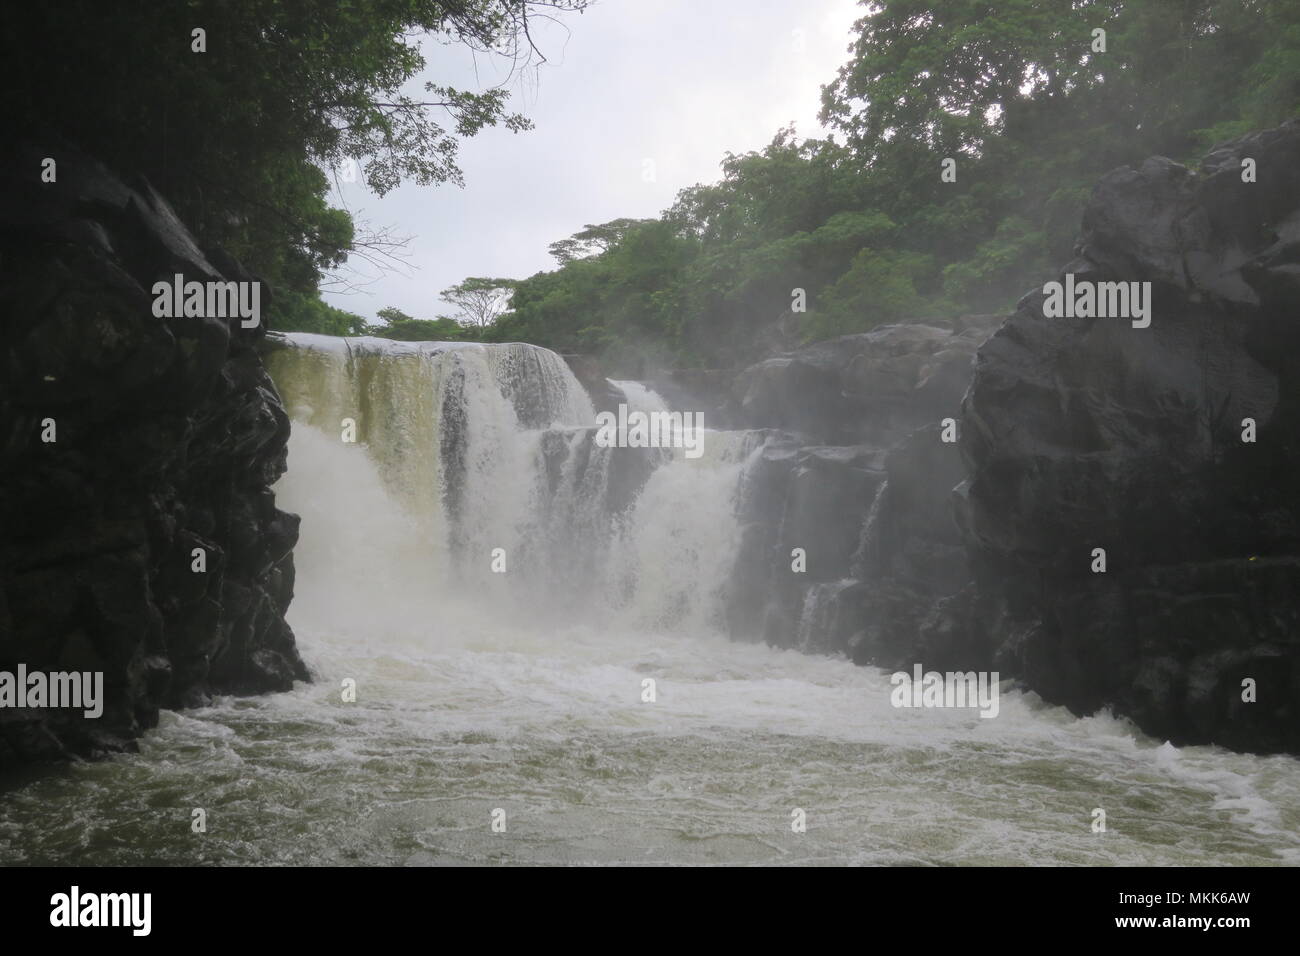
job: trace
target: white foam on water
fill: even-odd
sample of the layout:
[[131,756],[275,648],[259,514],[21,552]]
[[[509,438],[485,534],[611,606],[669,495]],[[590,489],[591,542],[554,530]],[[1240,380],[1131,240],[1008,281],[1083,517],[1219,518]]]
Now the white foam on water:
[[[666,455],[619,524],[580,526],[608,489],[610,451],[590,448],[591,406],[558,357],[520,351],[354,341],[345,347],[294,336],[296,349],[272,367],[296,419],[277,503],[302,516],[296,596],[288,616],[316,680],[285,694],[234,700],[164,718],[136,755],[74,767],[9,793],[0,811],[0,855],[9,862],[428,863],[1281,864],[1300,862],[1300,771],[1295,760],[1163,745],[1108,714],[1081,719],[1006,685],[994,720],[970,710],[894,709],[888,673],[837,659],[727,640],[719,631],[720,611],[738,538],[736,489],[761,439],[753,434],[710,432],[700,459]],[[589,613],[547,616],[518,600],[521,578],[491,574],[484,550],[498,542],[511,555],[564,558],[558,542],[601,549],[581,573],[533,577],[554,591],[585,588],[598,597]],[[221,822],[200,840],[190,839],[189,812],[200,805]],[[338,418],[366,418],[358,445],[340,441]],[[506,809],[509,838],[490,832],[490,812]],[[565,445],[556,474],[548,474],[545,444]],[[461,483],[454,514],[445,507],[448,475]],[[793,809],[807,811],[807,833],[790,831]],[[1107,833],[1090,830],[1095,807],[1107,810]],[[344,680],[355,681],[357,701],[342,701]],[[642,700],[647,679],[654,681],[655,701]]]

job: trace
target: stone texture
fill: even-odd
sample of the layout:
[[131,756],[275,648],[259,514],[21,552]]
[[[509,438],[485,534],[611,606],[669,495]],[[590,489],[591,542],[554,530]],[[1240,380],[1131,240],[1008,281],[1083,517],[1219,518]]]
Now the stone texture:
[[[1300,751],[1300,282],[1300,121],[1217,146],[1195,172],[1160,156],[1102,177],[1087,207],[1075,259],[1061,270],[1081,280],[1152,283],[1151,327],[1135,329],[1127,318],[1069,319],[1043,317],[1041,290],[1026,296],[1006,320],[974,317],[947,327],[894,325],[760,361],[736,377],[733,402],[745,427],[785,429],[754,468],[742,515],[747,520],[731,615],[732,630],[784,646],[845,653],[858,662],[892,668],[993,669],[1082,716],[1107,707],[1174,744],[1214,743],[1249,752]],[[789,548],[796,544],[809,549],[809,573],[791,575]],[[938,441],[939,421],[959,419],[959,445]],[[861,528],[860,547],[845,559],[844,528]],[[1242,183],[1241,161],[1255,159],[1258,181]],[[1107,571],[1092,573],[1092,549],[1105,548]],[[1241,441],[1246,418],[1258,423],[1257,442]],[[1256,684],[1256,702],[1241,700],[1247,678]]]
[[888,446],[918,428],[957,414],[959,401],[967,385],[972,354],[1002,317],[970,316],[951,327],[917,324],[892,325],[819,343],[762,361],[739,374],[733,389],[743,427],[787,429],[826,443]]
[[[968,581],[965,548],[951,512],[951,490],[964,476],[956,443],[942,441],[942,420],[958,418],[975,351],[1001,318],[970,315],[948,327],[921,324],[889,326],[820,343],[758,363],[738,375],[733,390],[738,415],[748,426],[777,429],[748,473],[741,508],[743,535],[730,595],[728,622],[734,635],[759,637],[772,644],[812,651],[846,653],[859,663],[895,666],[913,658],[919,625],[935,603]],[[792,549],[804,548],[808,565],[803,573],[792,572]]]
[[[1300,752],[1300,466],[1300,284],[1300,125],[1295,122],[1215,148],[1198,174],[1161,157],[1107,174],[1093,191],[1075,261],[1063,270],[1090,279],[1152,282],[1154,304],[1150,328],[1134,328],[1124,319],[1047,319],[1034,293],[981,350],[965,405],[962,450],[970,476],[957,495],[959,519],[969,542],[979,600],[969,608],[967,640],[991,647],[996,667],[1019,676],[1046,699],[1086,714],[1106,705],[1178,744],[1215,742],[1239,749]],[[1258,183],[1241,182],[1242,157],[1257,160]],[[1242,680],[1257,681],[1258,702],[1242,703]],[[1258,422],[1257,443],[1241,441],[1244,418]],[[1091,553],[1105,548],[1107,573],[1093,574]]]
[[[279,691],[308,676],[283,616],[294,591],[292,553],[299,519],[276,509],[270,487],[284,471],[289,420],[254,347],[265,328],[243,329],[237,318],[155,318],[151,286],[180,272],[189,280],[254,280],[220,251],[203,251],[161,198],[143,181],[127,184],[86,158],[59,149],[57,183],[39,182],[40,159],[50,151],[18,147],[6,152],[0,172],[0,496],[0,669],[104,671],[106,707],[98,721],[64,710],[0,709],[0,770],[29,761],[119,751],[157,722],[159,709],[199,705],[213,695]],[[190,570],[195,547],[207,551],[207,573]],[[55,420],[56,442],[41,439],[44,419]]]

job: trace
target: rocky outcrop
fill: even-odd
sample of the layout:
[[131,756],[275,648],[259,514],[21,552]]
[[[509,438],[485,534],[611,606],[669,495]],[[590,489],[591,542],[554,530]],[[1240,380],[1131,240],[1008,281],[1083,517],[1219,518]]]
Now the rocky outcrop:
[[[1082,716],[1106,707],[1176,744],[1213,743],[1247,751],[1300,753],[1300,284],[1300,121],[1216,147],[1196,172],[1161,157],[1105,175],[1090,198],[1075,259],[1062,270],[1077,282],[1151,283],[1151,318],[1047,318],[1042,291],[1027,296],[1006,320],[977,317],[948,330],[922,325],[891,326],[761,361],[737,377],[734,403],[745,426],[784,429],[751,470],[732,612],[733,628],[780,645],[845,653],[858,662],[892,668],[993,669]],[[807,570],[791,572],[791,548],[807,548]],[[943,418],[956,419],[959,443],[942,441]],[[1253,160],[1256,181],[1242,181],[1246,159]]]
[[743,371],[732,387],[743,427],[787,429],[828,444],[869,444],[887,447],[919,428],[955,414],[970,377],[971,359],[978,347],[1002,319],[998,316],[965,316],[949,327],[916,323],[885,326],[865,333],[840,337],[765,360]]
[[[971,550],[978,597],[967,609],[965,641],[990,648],[994,665],[1017,676],[1046,699],[1085,714],[1109,705],[1151,733],[1182,743],[1212,742],[1250,751],[1300,751],[1300,381],[1300,122],[1216,147],[1198,173],[1160,157],[1107,174],[1092,194],[1075,260],[1064,268],[1079,280],[1152,282],[1151,326],[1141,329],[1122,318],[1044,318],[1040,294],[1031,294],[981,350],[964,410],[961,448],[970,476],[957,495],[958,515]],[[1243,182],[1244,159],[1255,161],[1257,182]],[[1095,549],[1104,550],[1105,571],[1099,571]]]
[[561,356],[592,401],[593,407],[597,412],[606,411],[616,412],[618,405],[626,400],[622,391],[609,380],[599,359],[589,354],[569,353]]
[[843,651],[859,662],[893,666],[914,653],[919,624],[934,604],[967,581],[965,549],[951,512],[951,490],[963,477],[953,422],[944,436],[944,420],[957,418],[976,349],[1001,317],[969,316],[948,327],[921,324],[895,325],[824,342],[753,365],[736,379],[733,398],[737,416],[748,426],[776,428],[747,474],[741,509],[743,536],[729,601],[728,624],[736,635],[761,635],[768,643],[814,651]]
[[[33,760],[119,751],[157,721],[159,709],[198,705],[213,695],[279,691],[308,676],[283,615],[292,595],[297,517],[277,510],[270,487],[284,471],[289,421],[254,346],[264,327],[242,328],[239,318],[156,318],[151,287],[161,279],[254,281],[222,253],[202,250],[147,182],[124,183],[91,161],[70,152],[16,149],[4,158],[0,210],[0,670],[103,672],[105,707],[100,719],[86,719],[76,710],[0,708],[0,770]],[[41,158],[57,156],[57,181],[41,182]]]

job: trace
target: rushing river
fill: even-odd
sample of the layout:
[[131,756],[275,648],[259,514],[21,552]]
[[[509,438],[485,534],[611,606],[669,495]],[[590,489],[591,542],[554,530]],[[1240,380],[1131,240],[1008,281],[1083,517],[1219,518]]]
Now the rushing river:
[[[842,661],[726,639],[716,610],[735,540],[734,502],[753,439],[716,432],[700,461],[674,458],[655,469],[633,505],[613,527],[591,518],[608,492],[609,450],[590,447],[591,406],[557,358],[539,349],[470,347],[435,351],[371,345],[366,355],[298,336],[297,347],[272,365],[296,421],[279,504],[303,517],[292,625],[316,680],[285,693],[166,714],[136,754],[44,772],[0,794],[0,862],[9,863],[150,864],[668,864],[1300,864],[1300,761],[1162,744],[1107,716],[1081,719],[1005,688],[996,719],[981,719],[976,710],[910,710],[891,707],[889,674]],[[339,422],[350,413],[362,423],[362,441],[342,442]],[[497,546],[516,566],[494,573],[489,556]],[[1094,807],[1106,810],[1106,832],[1093,832]],[[195,808],[206,813],[206,833],[191,831]]]

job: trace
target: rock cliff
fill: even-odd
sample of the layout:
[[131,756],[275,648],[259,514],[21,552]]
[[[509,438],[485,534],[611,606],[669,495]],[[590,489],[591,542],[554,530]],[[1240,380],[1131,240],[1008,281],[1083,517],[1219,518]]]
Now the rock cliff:
[[[961,448],[969,478],[959,489],[957,514],[969,546],[978,600],[971,603],[966,641],[991,647],[994,665],[1018,676],[1046,699],[1086,714],[1108,704],[1152,733],[1180,743],[1216,742],[1239,749],[1300,751],[1300,320],[1300,122],[1218,146],[1195,172],[1161,157],[1110,173],[1095,186],[1074,260],[1062,271],[1088,281],[1151,282],[1150,327],[1115,318],[1044,318],[1039,294],[1030,295],[980,351],[963,415]],[[1257,181],[1243,181],[1243,160],[1254,160]],[[1105,572],[1096,571],[1095,548],[1104,550]],[[1254,683],[1254,702],[1243,700],[1246,680]]]
[[[892,668],[993,669],[1081,715],[1109,707],[1150,733],[1183,744],[1213,742],[1241,750],[1300,752],[1300,249],[1300,121],[1216,147],[1196,172],[1162,157],[1113,171],[1098,183],[1087,207],[1075,258],[1061,272],[1079,283],[1150,283],[1150,318],[1048,318],[1041,290],[1026,296],[1006,320],[972,317],[945,329],[924,325],[891,326],[777,356],[746,369],[736,380],[734,406],[747,427],[784,429],[753,470],[742,510],[747,522],[730,605],[733,630],[785,646],[845,653],[858,662]],[[792,548],[807,549],[807,570],[792,573]],[[945,419],[954,419],[958,442],[943,441]]]
[[[270,487],[284,471],[289,420],[253,346],[265,327],[243,328],[239,318],[155,318],[151,286],[180,272],[188,281],[255,281],[219,250],[203,250],[145,181],[128,183],[70,151],[10,148],[0,169],[0,489],[0,669],[103,672],[105,712],[94,720],[74,710],[0,708],[0,770],[29,761],[122,750],[158,719],[159,709],[198,705],[211,695],[279,691],[308,676],[283,616],[292,594],[297,517],[277,510]],[[56,156],[57,180],[43,183],[41,161]]]

